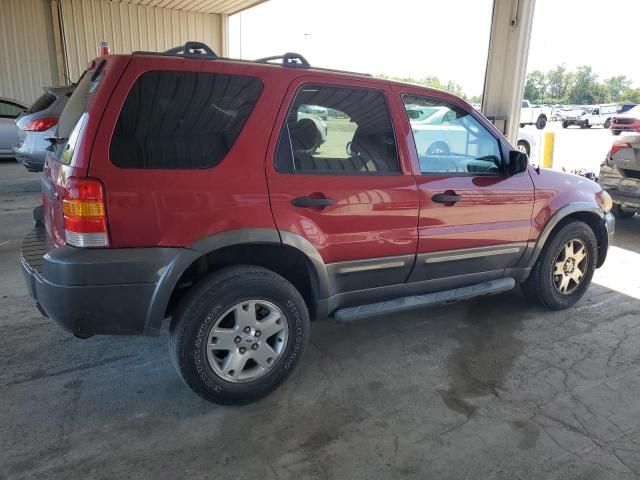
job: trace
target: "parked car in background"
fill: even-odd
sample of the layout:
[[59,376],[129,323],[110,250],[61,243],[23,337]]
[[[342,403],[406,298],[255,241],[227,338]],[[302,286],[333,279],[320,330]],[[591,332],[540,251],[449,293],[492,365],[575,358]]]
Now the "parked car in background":
[[616,113],[618,107],[615,105],[601,105],[593,107],[589,107],[571,112],[564,117],[562,121],[562,127],[567,128],[574,125],[583,128],[590,128],[593,126],[601,126],[607,129],[610,127],[611,119]]
[[27,106],[18,101],[4,98],[0,98],[0,158],[14,158],[14,147],[19,140],[19,134],[18,129],[15,124],[15,120]]
[[622,132],[640,132],[640,105],[637,105],[623,113],[619,113],[612,117],[610,129],[613,135],[618,135]]
[[629,218],[640,211],[640,135],[626,135],[618,139],[615,139],[610,150],[601,166],[599,177],[599,182],[602,188],[612,197],[613,203],[612,211],[617,218]]
[[534,106],[527,100],[522,100],[520,116],[520,126],[523,127],[526,125],[535,125],[537,129],[544,129],[548,120],[551,116],[551,107]]
[[636,104],[628,103],[630,104],[623,104],[620,108],[617,113],[625,113],[638,105]]
[[47,148],[51,146],[53,140],[46,140],[54,138],[59,118],[69,98],[74,90],[74,86],[63,86],[59,87],[45,87],[44,92],[36,101],[17,118],[15,123],[19,129],[19,142],[15,148],[15,154],[16,160],[24,165],[28,170],[33,172],[42,171]]
[[[444,107],[429,107],[417,105],[407,105],[406,109],[409,120],[415,135],[417,135],[418,142],[425,146],[428,151],[435,142],[441,142],[445,141],[447,136],[453,138],[457,136],[461,138],[466,134],[464,129],[452,123],[456,118],[446,117],[447,113],[451,114],[450,110]],[[517,148],[528,155],[531,160],[537,159],[537,141],[534,135],[521,128],[518,131]],[[480,104],[471,104],[476,111],[480,112],[481,108]]]

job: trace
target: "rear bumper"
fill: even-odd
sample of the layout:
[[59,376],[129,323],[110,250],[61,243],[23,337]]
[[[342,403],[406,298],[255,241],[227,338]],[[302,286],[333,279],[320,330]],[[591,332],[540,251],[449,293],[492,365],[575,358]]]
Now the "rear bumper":
[[16,160],[23,165],[30,171],[43,171],[44,162],[46,155],[46,149],[47,144],[42,145],[42,149],[41,150],[30,148],[24,142],[23,144],[14,148],[14,155]]
[[640,125],[636,124],[619,124],[611,122],[610,129],[622,132],[624,131],[635,132],[640,132]]
[[172,248],[108,249],[83,249],[66,246],[48,249],[44,229],[36,227],[24,240],[21,251],[21,264],[29,292],[41,313],[75,335],[85,337],[97,334],[152,334],[158,331],[176,281],[176,267],[185,263],[185,252],[193,252],[187,249]]

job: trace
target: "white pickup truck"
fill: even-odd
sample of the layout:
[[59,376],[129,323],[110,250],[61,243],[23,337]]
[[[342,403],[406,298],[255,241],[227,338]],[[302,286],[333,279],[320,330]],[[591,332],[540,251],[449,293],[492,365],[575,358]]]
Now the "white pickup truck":
[[522,100],[520,116],[520,127],[524,127],[526,125],[535,125],[537,129],[544,129],[548,120],[551,115],[551,108],[545,107],[535,107],[527,100]]
[[590,128],[595,125],[600,125],[605,129],[609,129],[612,117],[615,115],[619,107],[616,105],[597,105],[599,106],[585,108],[577,111],[572,112],[562,119],[562,127],[566,128],[572,125],[580,126],[580,128]]

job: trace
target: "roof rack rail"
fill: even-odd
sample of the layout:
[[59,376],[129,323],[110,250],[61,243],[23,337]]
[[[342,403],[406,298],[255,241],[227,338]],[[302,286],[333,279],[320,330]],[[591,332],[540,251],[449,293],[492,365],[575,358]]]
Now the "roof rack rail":
[[309,62],[300,54],[292,52],[287,52],[282,55],[278,55],[261,58],[255,60],[255,62],[260,63],[273,63],[274,61],[281,60],[282,66],[300,68],[310,68],[311,66]]
[[156,55],[163,56],[169,55],[176,56],[181,56],[191,58],[202,58],[215,59],[220,57],[208,46],[202,42],[192,41],[187,41],[184,45],[180,45],[163,52],[135,51],[132,54]]

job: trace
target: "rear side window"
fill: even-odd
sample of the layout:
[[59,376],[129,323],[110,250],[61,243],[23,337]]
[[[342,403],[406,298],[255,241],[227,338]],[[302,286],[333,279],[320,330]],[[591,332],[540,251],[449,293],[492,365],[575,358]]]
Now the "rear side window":
[[200,169],[213,167],[223,160],[235,142],[251,113],[262,91],[262,82],[257,78],[245,76],[195,72],[169,71],[149,71],[138,78],[127,97],[117,122],[110,146],[110,156],[112,163],[121,168],[152,169]]
[[389,175],[400,173],[399,160],[392,123],[384,94],[378,90],[327,85],[304,85],[296,94],[281,133],[276,156],[276,167],[279,172],[288,173],[334,175]]

